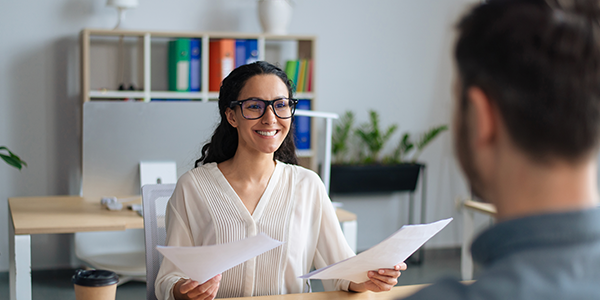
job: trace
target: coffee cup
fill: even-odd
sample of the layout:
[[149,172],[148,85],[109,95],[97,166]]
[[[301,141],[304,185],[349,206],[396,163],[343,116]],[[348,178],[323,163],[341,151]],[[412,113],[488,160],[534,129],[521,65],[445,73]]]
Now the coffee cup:
[[118,280],[117,274],[111,271],[105,270],[79,270],[72,276],[72,282],[74,285],[76,300],[115,300],[116,296],[116,291]]

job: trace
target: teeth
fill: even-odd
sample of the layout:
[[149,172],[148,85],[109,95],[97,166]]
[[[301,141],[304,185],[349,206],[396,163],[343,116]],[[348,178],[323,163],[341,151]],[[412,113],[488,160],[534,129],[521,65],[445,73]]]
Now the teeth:
[[273,136],[278,132],[276,131],[258,131],[256,132],[260,134],[260,135],[267,136]]

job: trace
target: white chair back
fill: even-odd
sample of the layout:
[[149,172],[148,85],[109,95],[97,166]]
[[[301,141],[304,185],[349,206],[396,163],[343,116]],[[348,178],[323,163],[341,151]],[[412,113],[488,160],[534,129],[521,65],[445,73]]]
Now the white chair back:
[[175,184],[149,184],[142,187],[142,195],[144,226],[145,247],[146,269],[146,274],[147,300],[156,300],[155,291],[155,280],[162,261],[162,255],[156,249],[156,245],[165,245],[166,237],[166,231],[165,216],[167,204],[175,188]]

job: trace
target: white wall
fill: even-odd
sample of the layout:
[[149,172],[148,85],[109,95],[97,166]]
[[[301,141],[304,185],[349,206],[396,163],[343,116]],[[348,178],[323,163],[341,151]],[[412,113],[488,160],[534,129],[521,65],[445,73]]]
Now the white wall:
[[[317,109],[341,113],[347,110],[355,111],[360,122],[366,120],[368,109],[375,109],[381,114],[383,125],[398,123],[401,131],[420,132],[440,123],[449,124],[451,108],[450,86],[452,75],[450,51],[453,41],[453,24],[467,4],[476,0],[397,0],[363,1],[298,0],[289,33],[318,35],[317,85],[319,96]],[[8,197],[71,194],[79,194],[81,170],[80,136],[79,33],[82,28],[112,28],[116,22],[116,10],[105,7],[105,0],[52,0],[48,1],[0,1],[0,145],[6,145],[26,160],[29,166],[20,172],[0,163],[0,221],[0,252],[0,271],[8,270]],[[124,27],[132,29],[260,32],[255,1],[245,0],[202,1],[196,0],[143,0],[137,9],[128,12]],[[450,134],[446,133],[421,156],[428,165],[429,176],[427,221],[458,215],[453,199],[467,195],[465,184],[452,156]],[[369,245],[384,237],[402,223],[403,219],[393,222],[402,208],[399,200],[383,197],[368,205],[372,210],[359,214],[360,232],[370,231],[372,240],[359,240],[360,245]],[[70,266],[71,235],[33,235],[33,269]],[[452,225],[430,243],[432,247],[460,245],[460,219],[456,219]],[[355,199],[341,199],[350,208],[354,206],[357,210],[366,205]]]

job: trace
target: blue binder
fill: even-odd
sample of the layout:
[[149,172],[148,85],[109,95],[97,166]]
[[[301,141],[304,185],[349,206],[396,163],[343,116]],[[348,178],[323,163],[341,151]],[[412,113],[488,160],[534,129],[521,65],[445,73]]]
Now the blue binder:
[[235,68],[236,68],[240,66],[246,64],[246,45],[247,43],[245,39],[237,39],[235,43]]
[[258,61],[258,47],[257,40],[253,39],[248,39],[250,40],[246,40],[246,64],[249,64]]
[[194,92],[200,91],[201,85],[201,47],[199,39],[191,39],[190,42],[190,91]]
[[[294,129],[294,138],[295,144],[297,149],[302,150],[306,150],[311,148],[311,126],[310,117],[304,116],[295,116],[294,119],[295,124]],[[309,110],[311,109],[311,104],[310,100],[306,99],[300,99],[297,105],[296,109]]]

